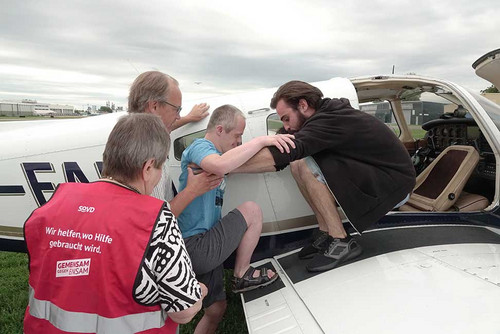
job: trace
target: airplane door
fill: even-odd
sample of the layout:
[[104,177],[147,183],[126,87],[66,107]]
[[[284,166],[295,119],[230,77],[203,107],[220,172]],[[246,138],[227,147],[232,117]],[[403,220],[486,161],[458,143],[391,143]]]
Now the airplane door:
[[[254,201],[261,207],[263,214],[263,232],[270,232],[276,230],[275,223],[277,219],[272,204],[272,200],[265,179],[265,174],[261,173],[253,174],[230,174],[227,179],[227,185],[224,200],[223,215],[245,201]],[[241,103],[241,109],[244,113],[246,118],[246,126],[243,138],[243,142],[247,142],[255,137],[267,134],[265,125],[265,121],[268,111],[265,106],[267,99],[267,89],[261,92],[249,94],[243,94],[239,96]]]
[[[309,225],[316,222],[312,217],[314,214],[302,195],[290,171],[289,166],[283,170],[278,172],[264,174],[265,181],[276,217],[277,225],[280,231],[292,228],[298,228]],[[266,130],[266,134],[274,134],[282,125],[277,114],[274,111],[265,118]]]
[[[290,172],[289,168],[278,172],[264,173],[260,175],[258,181],[254,179],[259,185],[259,195],[257,203],[261,204],[264,214],[264,221],[263,232],[271,232],[282,231],[291,228],[299,227],[305,224],[310,225],[313,213],[309,206],[301,194]],[[275,112],[269,108],[269,103],[275,90],[266,90],[253,94],[251,97],[243,98],[242,104],[247,114],[247,129],[245,132],[252,137],[275,134],[282,124]]]

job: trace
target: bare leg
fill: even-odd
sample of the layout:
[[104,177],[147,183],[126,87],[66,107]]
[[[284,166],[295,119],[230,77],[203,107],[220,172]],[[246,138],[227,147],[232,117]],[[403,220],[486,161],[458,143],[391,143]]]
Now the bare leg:
[[305,181],[301,178],[303,173],[310,172],[306,160],[302,158],[302,160],[295,161],[290,164],[291,173],[295,180],[298,187],[304,198],[314,212],[319,228],[319,233],[314,232],[311,239],[311,243],[304,246],[297,254],[299,259],[307,259],[314,255],[319,251],[321,251],[327,244],[328,238],[328,226],[325,219],[314,203],[311,199],[305,185]]
[[[234,276],[241,278],[249,268],[250,264],[250,260],[260,237],[262,228],[262,212],[259,206],[254,202],[246,202],[237,207],[237,208],[242,214],[246,222],[248,227],[237,249],[234,272]],[[275,273],[268,269],[268,277],[272,277]],[[252,276],[257,277],[261,274],[256,270]]]
[[292,169],[292,173],[301,192],[315,214],[317,218],[320,229],[328,232],[329,235],[335,238],[345,238],[347,234],[342,224],[342,221],[338,212],[335,200],[328,187],[324,184],[318,181],[312,173],[304,160],[300,160],[293,163],[295,164]]
[[314,202],[311,201],[308,193],[304,184],[306,182],[302,180],[302,173],[303,173],[309,170],[305,162],[302,158],[301,160],[297,160],[290,163],[290,167],[291,173],[295,180],[298,187],[304,198],[311,208],[314,213],[318,223],[319,228],[321,231],[328,232],[328,228],[325,220],[320,211],[316,207]]
[[194,332],[196,334],[210,334],[215,332],[225,313],[227,305],[226,299],[222,301],[218,301],[214,303],[205,309],[205,312],[203,316],[200,320]]

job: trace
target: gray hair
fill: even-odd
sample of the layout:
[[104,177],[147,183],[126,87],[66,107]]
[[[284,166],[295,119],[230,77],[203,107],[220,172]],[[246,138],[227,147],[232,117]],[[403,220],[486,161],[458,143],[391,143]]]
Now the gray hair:
[[158,116],[150,114],[134,113],[136,114],[129,114],[120,118],[109,135],[103,155],[103,176],[106,177],[110,176],[122,182],[129,182],[134,180],[141,172],[144,163],[150,159],[154,159],[154,168],[160,168],[166,160],[170,143],[170,138],[161,120]]
[[214,129],[218,125],[222,125],[225,131],[225,132],[229,132],[236,127],[237,120],[237,116],[245,117],[241,110],[232,105],[227,104],[221,106],[217,108],[213,111],[207,126],[207,132]]
[[158,101],[163,102],[168,94],[170,84],[172,83],[178,86],[179,84],[177,80],[167,74],[157,71],[149,71],[141,74],[135,79],[129,91],[128,104],[128,111],[132,113],[141,113],[145,112],[148,101]]

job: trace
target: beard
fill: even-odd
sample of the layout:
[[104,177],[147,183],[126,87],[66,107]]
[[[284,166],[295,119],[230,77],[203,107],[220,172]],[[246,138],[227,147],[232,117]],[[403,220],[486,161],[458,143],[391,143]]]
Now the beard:
[[302,127],[306,120],[305,116],[303,115],[298,111],[296,111],[297,115],[297,128],[295,129],[291,129],[286,133],[293,134],[294,134],[299,131]]

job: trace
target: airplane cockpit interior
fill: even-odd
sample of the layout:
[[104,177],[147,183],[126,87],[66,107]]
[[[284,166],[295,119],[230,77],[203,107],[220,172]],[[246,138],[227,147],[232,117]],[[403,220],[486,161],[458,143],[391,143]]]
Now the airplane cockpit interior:
[[467,104],[449,89],[443,85],[405,81],[376,85],[372,83],[355,85],[358,94],[361,110],[372,114],[384,122],[395,131],[407,149],[411,157],[417,174],[416,185],[408,202],[398,209],[400,211],[430,211],[434,212],[455,211],[466,212],[482,210],[486,208],[493,202],[495,194],[496,166],[495,156],[487,138],[476,121]]

